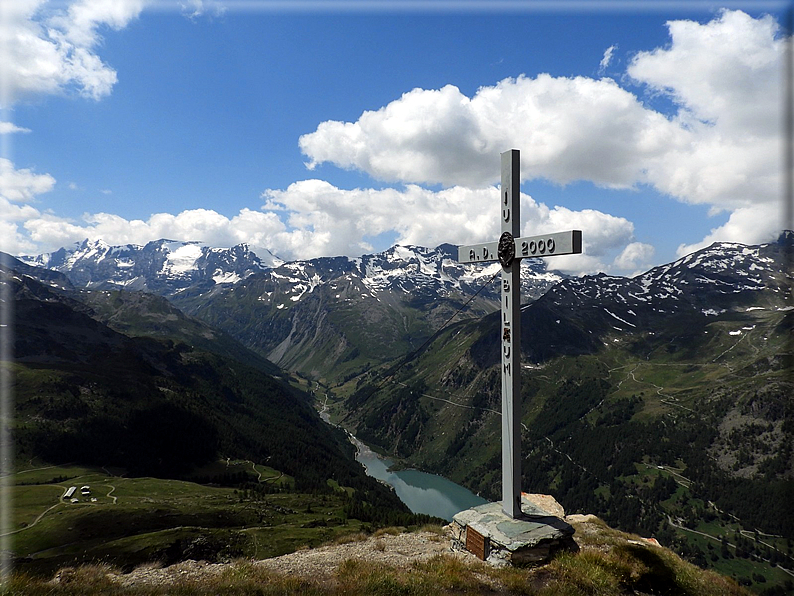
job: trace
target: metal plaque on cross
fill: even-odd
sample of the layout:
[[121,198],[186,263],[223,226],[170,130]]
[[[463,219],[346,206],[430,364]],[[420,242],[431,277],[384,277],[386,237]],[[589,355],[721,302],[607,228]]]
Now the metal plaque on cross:
[[502,350],[502,510],[513,519],[521,515],[521,434],[520,351],[520,261],[524,258],[547,257],[561,255],[577,254],[582,252],[582,232],[574,230],[520,238],[520,151],[511,150],[501,154],[501,180],[500,197],[502,234],[497,241],[459,247],[458,262],[465,263],[499,261],[502,266],[501,323],[499,328]]

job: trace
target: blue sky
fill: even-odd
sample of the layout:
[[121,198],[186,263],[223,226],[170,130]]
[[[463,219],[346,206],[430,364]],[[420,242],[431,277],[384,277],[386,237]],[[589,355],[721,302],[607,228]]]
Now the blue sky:
[[566,271],[631,274],[716,240],[756,243],[773,239],[781,228],[781,90],[783,4],[753,3],[688,7],[682,3],[570,4],[566,11],[542,3],[516,2],[499,12],[477,3],[423,3],[406,10],[386,9],[384,2],[288,5],[265,2],[155,4],[141,0],[53,2],[21,0],[15,9],[4,8],[2,27],[7,39],[1,69],[0,249],[15,254],[43,253],[88,237],[114,244],[144,242],[162,237],[228,246],[242,241],[290,259],[381,251],[394,242],[428,245],[485,241],[497,237],[499,152],[514,148],[522,150],[524,234],[582,228],[586,255],[554,261]]

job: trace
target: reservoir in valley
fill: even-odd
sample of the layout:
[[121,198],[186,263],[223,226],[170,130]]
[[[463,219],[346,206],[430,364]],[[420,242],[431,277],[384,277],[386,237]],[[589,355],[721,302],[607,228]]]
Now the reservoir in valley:
[[390,471],[389,469],[393,462],[387,458],[381,457],[360,441],[350,435],[351,440],[357,447],[356,459],[365,467],[367,474],[392,486],[398,496],[412,512],[436,516],[450,521],[455,514],[463,510],[486,503],[486,500],[478,496],[467,489],[443,477],[416,470],[408,470]]
[[[393,463],[390,459],[380,456],[350,433],[346,431],[349,439],[356,447],[356,460],[364,466],[368,475],[384,482],[393,487],[397,495],[413,513],[430,515],[451,521],[453,516],[459,512],[486,503],[487,501],[463,487],[441,476],[415,470],[389,471]],[[321,418],[327,423],[333,426],[328,411],[328,394],[319,413]]]

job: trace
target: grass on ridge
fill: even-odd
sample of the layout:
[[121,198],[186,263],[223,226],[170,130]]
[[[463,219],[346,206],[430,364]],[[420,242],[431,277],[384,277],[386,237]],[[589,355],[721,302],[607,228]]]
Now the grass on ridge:
[[[5,593],[23,596],[94,595],[143,596],[219,595],[260,596],[298,594],[322,596],[403,596],[506,594],[528,596],[622,596],[630,594],[674,594],[682,596],[746,596],[750,593],[731,580],[689,564],[667,549],[643,545],[632,536],[615,531],[598,521],[576,528],[582,548],[578,553],[562,553],[545,566],[522,568],[495,568],[473,558],[463,560],[449,555],[439,555],[401,568],[363,559],[343,561],[332,579],[275,573],[256,565],[251,560],[237,560],[218,573],[159,586],[140,585],[125,587],[119,585],[123,575],[109,565],[89,565],[61,570],[59,584],[18,574],[12,576]],[[385,536],[401,530],[396,528],[381,535]]]

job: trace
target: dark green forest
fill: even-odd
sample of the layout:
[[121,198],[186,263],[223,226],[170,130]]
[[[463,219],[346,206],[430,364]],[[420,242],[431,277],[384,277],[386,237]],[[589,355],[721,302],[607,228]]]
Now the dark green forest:
[[326,425],[314,411],[308,395],[271,376],[272,364],[260,369],[225,355],[209,352],[179,341],[154,337],[131,337],[115,331],[90,316],[90,308],[27,277],[16,285],[16,334],[14,371],[16,408],[15,455],[20,463],[36,459],[56,464],[75,462],[85,465],[119,467],[131,475],[165,478],[188,478],[193,470],[221,458],[245,459],[270,465],[293,477],[296,491],[328,491],[328,480],[356,490],[350,509],[370,506],[369,519],[387,518],[386,510],[408,515],[408,511],[392,492],[367,476],[353,457],[354,450],[343,431]]

